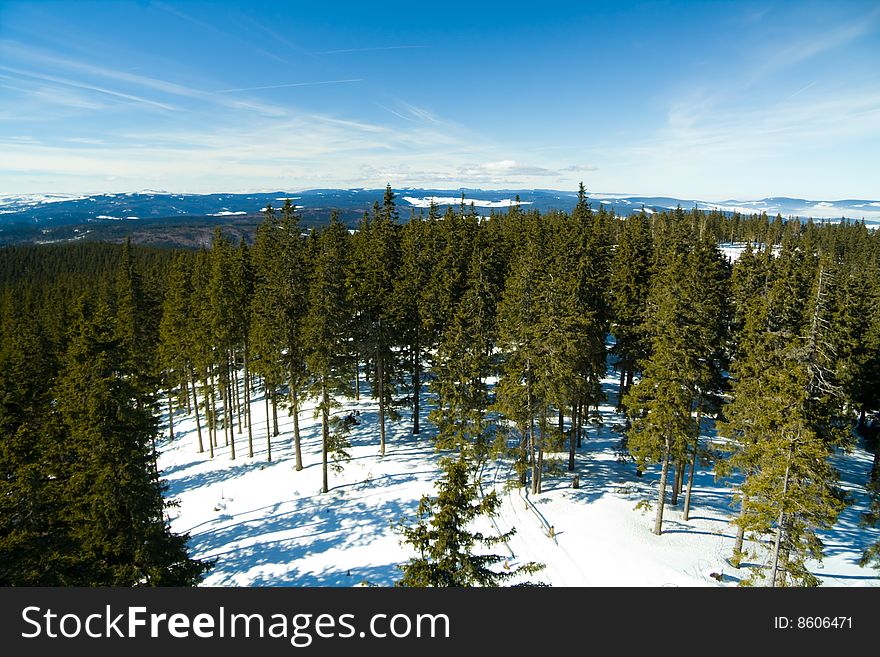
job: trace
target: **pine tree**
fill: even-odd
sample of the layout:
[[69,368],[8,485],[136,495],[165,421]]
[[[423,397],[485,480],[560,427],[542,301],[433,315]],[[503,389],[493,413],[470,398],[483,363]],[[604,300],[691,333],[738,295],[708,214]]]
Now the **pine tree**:
[[210,564],[188,558],[185,535],[174,535],[169,531],[164,513],[165,505],[151,445],[158,429],[149,410],[137,404],[138,393],[126,344],[111,318],[107,307],[101,303],[90,309],[84,300],[80,305],[80,314],[55,390],[58,419],[66,434],[65,447],[70,464],[65,490],[71,541],[77,551],[68,557],[63,579],[65,585],[193,585],[201,580]]
[[616,342],[614,349],[619,361],[620,383],[618,394],[618,409],[622,408],[622,402],[625,392],[632,384],[634,375],[649,353],[649,340],[644,331],[644,316],[650,284],[650,263],[652,259],[652,246],[648,216],[643,212],[628,217],[624,223],[611,265],[610,282],[613,323],[612,331]]
[[308,294],[308,309],[303,325],[305,357],[310,377],[308,388],[310,395],[317,400],[316,417],[320,415],[322,428],[322,492],[329,492],[328,467],[332,459],[335,468],[348,459],[348,445],[347,434],[350,427],[346,421],[334,415],[333,411],[341,405],[335,400],[338,395],[350,394],[350,380],[347,368],[348,358],[350,318],[344,275],[349,248],[347,231],[334,211],[329,225],[319,232],[313,232],[310,239],[313,256],[313,268]]
[[402,527],[404,542],[413,546],[420,554],[400,567],[405,575],[396,585],[407,587],[444,587],[497,586],[520,575],[537,572],[542,566],[532,562],[502,571],[493,571],[492,566],[504,560],[501,555],[480,553],[479,548],[489,549],[506,541],[514,534],[514,529],[498,536],[489,536],[468,527],[480,516],[490,517],[497,515],[500,501],[493,490],[479,500],[479,484],[472,481],[471,468],[463,456],[456,458],[445,457],[441,462],[444,473],[438,484],[438,495],[435,499],[424,495],[419,502],[416,525]]
[[468,287],[457,310],[438,347],[432,370],[434,377],[430,387],[437,396],[437,407],[428,416],[438,429],[436,441],[437,449],[456,449],[471,454],[473,459],[478,461],[486,455],[487,448],[486,415],[489,403],[487,379],[493,371],[491,355],[495,340],[495,295],[489,281],[485,250],[479,232],[468,271]]
[[397,352],[393,349],[397,332],[394,322],[394,283],[400,260],[397,217],[393,193],[388,185],[381,207],[375,203],[372,218],[365,216],[354,236],[347,281],[350,298],[357,321],[356,340],[365,358],[373,360],[375,371],[372,377],[373,393],[379,404],[380,455],[384,456],[386,439],[386,419],[393,421],[400,419],[395,411],[394,385],[399,376]]
[[[192,294],[190,260],[185,254],[179,253],[175,258],[167,280],[165,296],[162,307],[162,316],[159,327],[159,359],[164,375],[164,381],[168,394],[169,426],[170,435],[173,439],[174,389],[178,389],[177,400],[178,404],[187,399],[189,394],[189,383],[191,376],[191,355],[193,348],[191,341],[191,298]],[[198,408],[198,399],[195,403],[200,453],[204,451]]]
[[68,559],[77,550],[69,541],[65,484],[66,462],[63,451],[63,438],[56,423],[51,421],[51,387],[56,368],[48,341],[32,318],[36,309],[21,293],[7,295],[2,307],[2,342],[0,346],[0,586],[57,586],[64,583],[63,573]]
[[393,309],[394,323],[398,328],[403,342],[409,350],[409,364],[411,373],[410,386],[412,394],[412,434],[420,434],[420,397],[422,385],[422,362],[425,339],[426,304],[424,291],[431,273],[430,264],[432,256],[429,252],[430,225],[414,214],[402,228],[400,236],[401,265],[394,283]]
[[[838,474],[828,461],[840,438],[832,418],[835,395],[830,372],[820,351],[825,342],[825,275],[820,267],[810,302],[796,302],[787,296],[798,293],[791,282],[803,280],[802,267],[809,264],[792,249],[783,248],[782,258],[792,260],[774,267],[778,275],[766,297],[754,296],[748,313],[738,362],[734,364],[733,400],[724,408],[727,420],[719,429],[733,440],[731,464],[746,475],[739,489],[741,515],[734,521],[743,533],[771,537],[769,582],[771,586],[817,586],[820,581],[805,568],[807,559],[822,559],[822,544],[816,532],[832,525],[845,504],[837,486]],[[742,557],[741,538],[735,547],[734,562],[738,564]],[[760,569],[746,582],[765,577]],[[801,306],[800,318],[793,310]]]
[[670,242],[661,270],[653,277],[646,320],[651,328],[651,354],[644,366],[642,380],[631,389],[624,402],[632,419],[632,425],[626,436],[628,448],[638,461],[640,470],[649,462],[661,463],[654,533],[659,535],[661,531],[669,466],[684,458],[688,445],[695,442],[698,430],[691,415],[697,384],[705,375],[701,372],[702,349],[694,334],[696,308],[690,306],[687,291],[687,250],[683,243]]

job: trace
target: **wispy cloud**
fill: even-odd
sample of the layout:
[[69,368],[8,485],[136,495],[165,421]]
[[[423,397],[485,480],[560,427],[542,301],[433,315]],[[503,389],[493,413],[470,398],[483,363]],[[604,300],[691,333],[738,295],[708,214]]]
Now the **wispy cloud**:
[[785,44],[774,43],[763,53],[762,62],[754,68],[747,82],[748,87],[771,76],[782,72],[821,54],[846,45],[877,29],[877,23],[880,18],[880,7],[877,7],[855,20],[829,28],[820,32],[814,31],[795,41]]
[[251,91],[276,89],[283,88],[300,87],[326,85],[354,83],[362,82],[362,79],[358,78],[354,79],[346,79],[318,81],[280,84],[240,88],[224,89],[216,93],[227,93]]
[[392,45],[390,46],[369,47],[351,48],[339,49],[317,52],[318,55],[327,55],[344,54],[377,51],[402,50],[421,49],[429,47],[425,45]]
[[113,90],[105,87],[87,83],[83,81],[15,68],[10,66],[0,65],[0,70],[4,70],[18,75],[90,91],[160,109],[171,111],[178,109],[171,105],[140,96]]
[[184,21],[188,22],[198,27],[202,30],[210,31],[222,36],[227,40],[243,42],[254,51],[268,58],[287,64],[289,62],[271,51],[266,50],[241,39],[240,35],[224,31],[204,21],[198,19],[182,11],[163,2],[152,2],[153,6]]

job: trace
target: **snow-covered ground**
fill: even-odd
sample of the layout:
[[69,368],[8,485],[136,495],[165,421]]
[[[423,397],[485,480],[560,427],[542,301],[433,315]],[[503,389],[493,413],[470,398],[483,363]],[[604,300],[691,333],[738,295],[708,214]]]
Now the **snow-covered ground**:
[[[433,493],[439,469],[427,416],[431,395],[423,394],[422,435],[412,436],[410,415],[388,426],[386,456],[379,457],[377,407],[363,384],[360,401],[348,400],[340,414],[359,409],[361,421],[351,434],[351,458],[341,473],[330,472],[330,492],[321,495],[320,427],[308,402],[300,415],[304,469],[298,473],[293,467],[292,418],[279,407],[280,436],[272,438],[272,463],[266,461],[266,406],[259,392],[253,401],[254,457],[248,457],[247,429],[235,434],[237,459],[232,461],[221,431],[214,459],[199,453],[194,417],[178,413],[175,418],[175,440],[161,439],[159,468],[168,485],[167,496],[180,504],[169,509],[173,531],[188,532],[193,556],[218,560],[203,584],[211,586],[320,586],[391,585],[402,576],[397,566],[415,553],[401,542],[396,523],[413,518],[420,496]],[[510,463],[498,459],[483,470],[483,490],[496,487],[504,503],[494,524],[482,520],[483,531],[518,530],[508,544],[495,548],[512,566],[526,561],[539,561],[547,567],[527,580],[561,586],[735,586],[748,571],[733,569],[727,561],[734,541],[728,483],[716,482],[710,465],[697,468],[689,523],[682,521],[682,503],[666,507],[662,536],[652,534],[654,514],[635,508],[642,499],[654,502],[659,472],[655,467],[638,478],[633,461],[618,462],[620,416],[615,413],[616,378],[611,370],[603,384],[610,403],[600,407],[601,423],[590,423],[575,463],[581,487],[573,489],[563,453],[558,474],[546,474],[543,494],[533,495],[503,485],[512,477]],[[827,548],[823,564],[810,568],[826,586],[880,586],[876,571],[857,566],[863,547],[880,538],[880,530],[859,527],[857,520],[866,503],[863,485],[871,464],[871,454],[859,449],[836,460],[845,486],[856,502],[845,510],[834,529],[822,536]],[[712,440],[711,422],[704,423],[704,441]]]

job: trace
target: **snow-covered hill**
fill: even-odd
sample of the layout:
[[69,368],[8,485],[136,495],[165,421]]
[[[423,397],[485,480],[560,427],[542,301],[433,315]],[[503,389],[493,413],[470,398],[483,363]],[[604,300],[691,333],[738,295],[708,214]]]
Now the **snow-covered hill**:
[[[271,464],[266,459],[266,407],[259,393],[253,401],[254,456],[249,458],[247,429],[235,434],[237,457],[233,462],[221,434],[214,459],[197,452],[195,420],[180,413],[175,418],[175,440],[162,439],[158,466],[169,487],[166,495],[180,504],[170,509],[172,530],[189,533],[192,554],[218,560],[204,584],[222,586],[314,585],[319,586],[392,585],[401,575],[397,567],[413,554],[408,546],[401,545],[394,525],[413,516],[421,495],[434,493],[433,483],[440,471],[427,417],[431,395],[424,395],[422,436],[411,436],[409,416],[390,426],[386,456],[378,455],[377,407],[363,386],[360,401],[348,400],[340,413],[359,410],[361,422],[352,433],[351,459],[340,474],[330,474],[330,492],[321,495],[320,428],[308,403],[300,415],[305,469],[295,472],[292,455],[292,418],[279,408],[281,435],[273,439]],[[698,468],[689,523],[681,520],[681,507],[667,507],[662,536],[652,534],[653,514],[635,509],[640,500],[654,500],[658,476],[656,468],[638,478],[633,462],[618,460],[620,417],[614,410],[616,380],[611,370],[603,383],[609,402],[600,408],[601,422],[590,423],[575,464],[581,487],[571,488],[572,475],[561,466],[558,474],[545,476],[545,492],[534,497],[504,485],[511,477],[510,463],[498,459],[483,470],[484,490],[495,487],[503,499],[502,510],[494,525],[484,520],[483,531],[504,531],[515,526],[517,533],[501,550],[510,565],[530,560],[544,563],[547,567],[529,580],[559,586],[735,586],[748,570],[733,569],[726,560],[733,546],[729,483],[716,482],[710,468]],[[858,521],[866,503],[863,485],[872,462],[869,453],[861,449],[836,458],[845,486],[855,502],[844,511],[834,529],[822,536],[826,546],[824,563],[811,569],[826,586],[880,586],[876,571],[857,566],[862,549],[880,537],[880,530],[859,528]],[[756,554],[749,567],[759,567],[766,550],[753,544]],[[704,442],[713,438],[711,422],[704,423]]]
[[[381,202],[384,189],[321,189],[251,193],[181,194],[150,190],[134,193],[77,196],[58,194],[34,195],[0,195],[0,224],[37,223],[47,226],[99,221],[104,217],[150,219],[196,217],[216,217],[259,214],[269,203],[278,208],[288,197],[307,211],[338,209],[355,219],[377,201]],[[680,206],[687,210],[694,208],[751,214],[765,212],[770,216],[828,219],[846,218],[880,224],[880,201],[853,199],[829,201],[775,197],[756,200],[724,200],[718,201],[590,192],[590,201],[595,209],[601,204],[624,216],[643,207],[653,211]],[[518,195],[523,205],[543,211],[551,209],[569,210],[576,204],[577,194],[569,191],[531,189],[509,190],[451,189],[395,189],[402,218],[408,218],[408,208],[425,209],[431,200],[442,207],[461,204],[462,193],[466,204],[474,203],[479,211],[510,207]]]

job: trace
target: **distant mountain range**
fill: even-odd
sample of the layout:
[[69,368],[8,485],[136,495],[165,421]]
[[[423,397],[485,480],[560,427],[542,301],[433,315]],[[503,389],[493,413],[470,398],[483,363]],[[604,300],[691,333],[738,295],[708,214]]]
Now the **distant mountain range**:
[[[73,239],[121,239],[127,235],[139,242],[196,246],[207,242],[215,226],[223,226],[225,232],[249,234],[260,220],[261,212],[269,205],[280,207],[288,197],[296,204],[305,226],[326,222],[332,209],[339,211],[342,220],[352,225],[377,201],[381,202],[384,189],[315,189],[292,192],[283,191],[245,194],[180,194],[150,190],[134,193],[79,196],[58,194],[36,195],[0,195],[0,243],[65,241]],[[750,214],[765,212],[770,216],[812,218],[816,220],[863,219],[872,226],[880,226],[880,200],[850,199],[830,201],[775,197],[744,201],[732,200],[716,202],[668,197],[651,197],[591,192],[589,200],[595,209],[601,204],[624,216],[644,208],[648,213],[678,206]],[[509,207],[518,196],[522,205],[544,211],[552,209],[571,210],[577,201],[576,192],[538,189],[514,190],[448,189],[395,189],[401,219],[408,219],[410,211],[426,213],[431,198],[443,209],[448,205],[473,204],[480,215],[488,215],[492,210]]]

